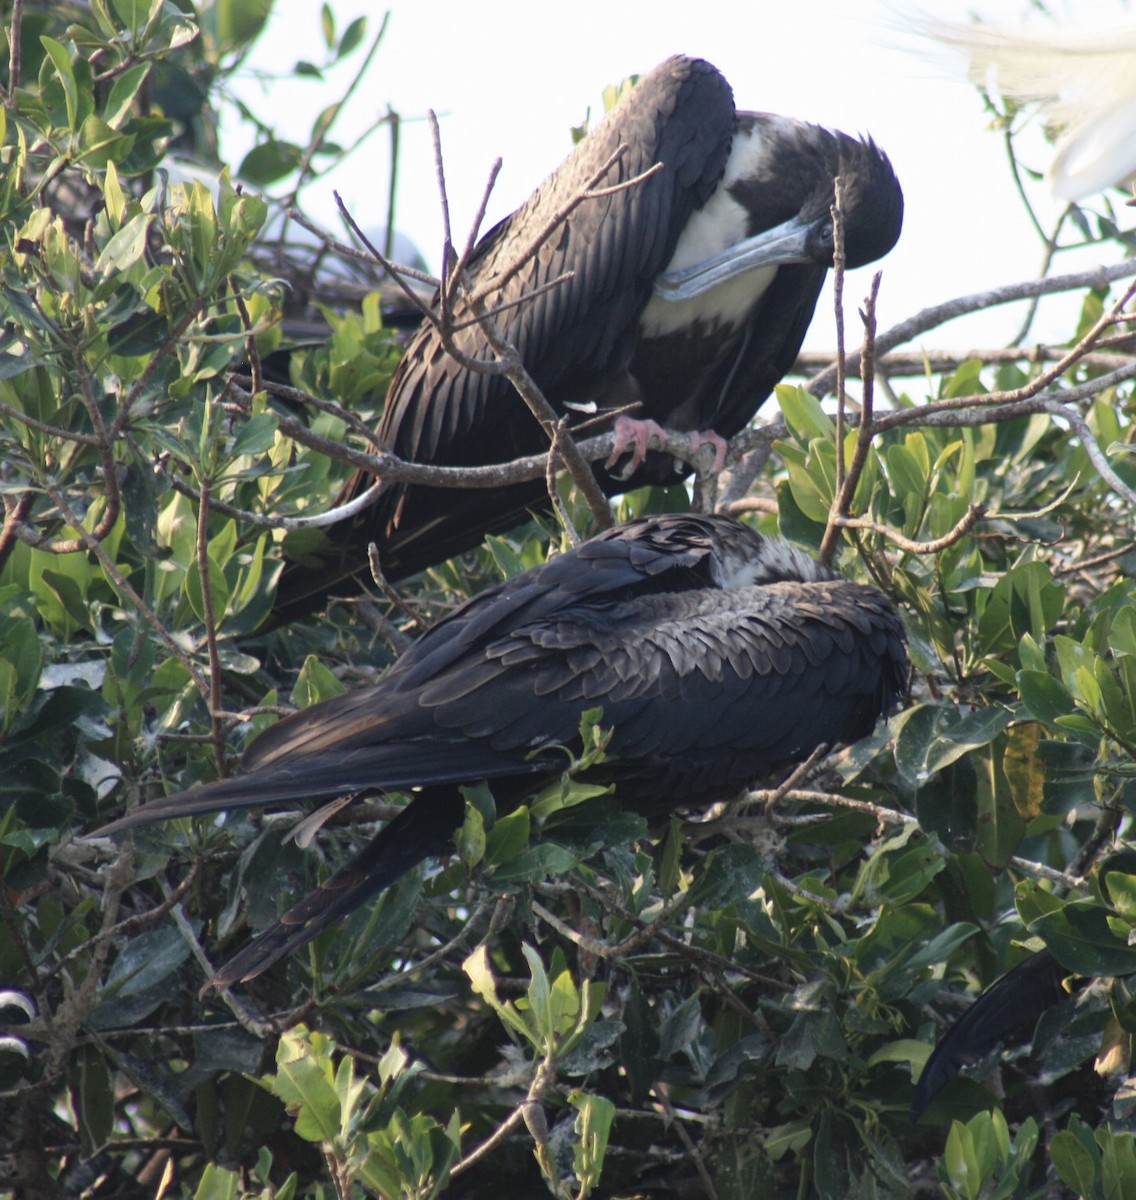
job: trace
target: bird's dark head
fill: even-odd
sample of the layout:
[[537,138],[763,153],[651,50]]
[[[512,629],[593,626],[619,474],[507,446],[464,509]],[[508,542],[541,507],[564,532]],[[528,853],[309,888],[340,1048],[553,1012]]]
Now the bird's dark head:
[[822,266],[831,266],[833,254],[832,206],[835,198],[835,177],[841,176],[847,266],[860,267],[885,255],[897,242],[903,222],[903,193],[889,160],[870,138],[858,139],[789,117],[766,113],[738,112],[734,145],[723,186],[748,216],[747,236],[754,237],[779,227],[796,232],[798,255],[789,261],[810,261]]
[[834,135],[838,149],[838,170],[841,180],[841,193],[845,232],[845,255],[847,267],[854,268],[871,263],[886,254],[895,246],[902,228],[904,205],[902,190],[890,161],[870,138],[855,139],[841,132]]
[[819,562],[804,549],[778,538],[768,537],[741,523],[718,521],[714,528],[714,551],[711,561],[711,574],[717,586],[724,588],[739,588],[789,582],[820,582],[838,578],[833,570]]

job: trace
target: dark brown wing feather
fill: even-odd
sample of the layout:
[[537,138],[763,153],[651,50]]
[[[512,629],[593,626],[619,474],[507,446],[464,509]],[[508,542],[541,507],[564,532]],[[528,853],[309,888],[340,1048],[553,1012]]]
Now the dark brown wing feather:
[[[572,279],[501,314],[498,323],[557,412],[599,400],[624,378],[633,351],[639,319],[689,217],[712,194],[728,157],[734,116],[733,96],[727,82],[709,63],[678,56],[651,71],[521,208],[484,236],[468,271],[474,287],[482,287],[539,237],[562,207],[583,189],[622,144],[627,151],[602,182],[605,187],[634,178],[658,163],[663,169],[642,183],[581,204],[489,303],[508,304],[571,272]],[[380,442],[407,460],[442,465],[472,465],[503,462],[547,449],[547,438],[506,378],[469,372],[447,353],[435,328],[425,324],[409,345],[389,389],[386,409],[376,434]],[[356,519],[333,528],[334,554],[317,568],[289,564],[278,589],[276,612],[283,622],[327,596],[330,579],[366,571],[366,541],[379,542],[386,576],[396,580],[479,544],[486,533],[516,526],[530,507],[547,507],[543,481],[501,488],[464,490],[396,487]],[[483,332],[475,327],[458,336],[462,350],[478,359],[494,358]],[[349,481],[340,501],[359,495],[373,480],[362,473]]]

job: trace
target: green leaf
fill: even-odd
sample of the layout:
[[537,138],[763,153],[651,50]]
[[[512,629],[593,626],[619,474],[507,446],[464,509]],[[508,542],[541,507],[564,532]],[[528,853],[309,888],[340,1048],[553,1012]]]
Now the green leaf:
[[111,353],[125,357],[138,357],[151,355],[171,339],[166,317],[143,308],[117,324],[108,332],[107,339]]
[[271,139],[256,146],[245,156],[237,170],[238,176],[259,187],[268,187],[285,178],[299,167],[304,157],[303,149],[295,144],[275,139]]
[[926,494],[928,482],[928,469],[926,463],[918,460],[905,445],[895,444],[887,448],[886,455],[887,466],[893,489],[897,495],[905,497],[909,495],[922,499]]
[[486,836],[484,819],[478,809],[471,804],[466,804],[463,823],[456,836],[456,844],[459,856],[467,869],[471,869],[481,862],[486,850]]
[[[230,593],[224,571],[211,551],[207,556],[207,575],[212,619],[215,626],[220,625],[225,616],[228,605]],[[200,560],[195,558],[187,571],[183,585],[186,597],[194,613],[200,621],[205,621],[207,616]]]
[[802,387],[783,384],[778,384],[775,389],[776,399],[787,424],[802,445],[807,445],[815,439],[830,441],[835,439],[836,428],[833,420],[824,411],[819,400]]
[[282,1034],[276,1053],[277,1071],[275,1075],[262,1077],[261,1084],[280,1098],[296,1119],[296,1133],[310,1142],[329,1143],[339,1134],[341,1113],[339,1100],[333,1082],[330,1039],[307,1035],[307,1031],[299,1027]]
[[1109,899],[1119,913],[1130,918],[1136,918],[1136,875],[1115,871],[1108,871],[1103,874],[1103,882]]
[[615,1111],[614,1103],[603,1097],[576,1090],[569,1093],[568,1102],[578,1110],[574,1130],[577,1139],[573,1147],[573,1167],[575,1175],[581,1186],[578,1194],[581,1198],[585,1197],[599,1184]]
[[194,1195],[194,1200],[238,1200],[242,1193],[240,1174],[208,1162],[205,1167]]
[[511,862],[518,856],[528,842],[530,834],[530,821],[529,812],[526,806],[520,806],[512,812],[498,819],[487,835],[484,855],[486,866],[495,868]]
[[239,51],[255,40],[263,29],[272,9],[271,0],[216,0],[207,11],[214,22],[214,35],[222,54],[230,54]]
[[526,993],[530,1013],[536,1029],[549,1047],[559,1030],[559,1024],[551,1000],[552,994],[548,977],[543,964],[535,949],[526,944],[521,947],[529,966],[531,980]]
[[760,887],[766,876],[767,864],[757,847],[749,844],[739,843],[723,847],[711,853],[691,888],[691,904],[711,908],[719,908],[752,895]]
[[1055,1134],[1050,1142],[1050,1156],[1055,1170],[1063,1183],[1077,1195],[1083,1197],[1097,1196],[1097,1181],[1099,1177],[1099,1159],[1070,1131],[1062,1131]]
[[685,1049],[694,1041],[703,1025],[700,996],[696,991],[668,1014],[659,1027],[659,1058],[664,1062]]
[[498,999],[496,985],[489,967],[487,949],[482,944],[464,960],[463,969],[469,978],[474,991],[484,999],[507,1027],[537,1048],[540,1048],[540,1039],[529,1025],[518,1013],[512,1004]]
[[115,15],[118,19],[133,36],[137,36],[147,24],[152,9],[155,5],[155,0],[110,0]]
[[103,1051],[97,1046],[90,1044],[78,1048],[71,1066],[71,1094],[80,1115],[85,1152],[90,1155],[98,1152],[109,1142],[114,1126],[115,1099],[114,1080]]
[[117,958],[106,980],[104,991],[120,1000],[149,990],[176,972],[189,956],[189,946],[176,928],[168,927],[137,935],[127,944]]
[[151,63],[139,63],[126,69],[115,81],[109,94],[103,113],[103,119],[112,129],[119,129],[123,121],[129,116],[131,107],[138,92],[151,73]]
[[79,133],[80,160],[87,166],[96,169],[106,167],[113,158],[123,159],[129,154],[133,146],[134,138],[114,129],[95,113],[91,113],[83,120]]
[[1017,685],[1023,702],[1030,716],[1050,726],[1056,725],[1059,717],[1066,716],[1074,710],[1073,698],[1063,684],[1047,672],[1036,670],[1022,670],[1016,674]]
[[146,252],[150,230],[155,218],[151,213],[139,213],[118,230],[107,242],[95,263],[95,268],[102,276],[122,275],[137,263],[142,261]]
[[339,40],[336,57],[342,59],[348,56],[361,44],[365,34],[367,21],[366,17],[359,17],[351,21]]
[[308,655],[304,661],[291,694],[292,703],[298,708],[306,708],[322,701],[343,694],[347,689],[315,655]]
[[1101,1164],[1105,1197],[1109,1200],[1122,1200],[1135,1194],[1136,1184],[1136,1137],[1125,1131],[1113,1131],[1105,1127],[1096,1130],[1096,1139],[1101,1148]]
[[279,422],[277,415],[271,412],[265,412],[253,416],[241,426],[234,441],[230,452],[234,458],[245,456],[257,457],[267,453],[275,443]]
[[67,49],[55,39],[42,35],[40,40],[55,69],[56,74],[62,84],[66,105],[68,128],[75,132],[78,127],[78,110],[79,104],[76,78]]
[[953,1121],[947,1138],[943,1161],[951,1185],[968,1200],[977,1200],[984,1182],[984,1178],[975,1149],[973,1135],[969,1128],[957,1121]]
[[[1090,900],[1067,902],[1043,915],[1036,916],[1027,921],[1027,927],[1032,934],[1040,935],[1059,962],[1072,972],[1087,976],[1121,976],[1136,972],[1136,945],[1129,945],[1114,932],[1110,924],[1108,910]],[[1024,918],[1026,909],[1020,908]]]
[[545,840],[516,855],[497,869],[494,878],[499,882],[540,878],[565,874],[579,862],[579,854],[567,847]]

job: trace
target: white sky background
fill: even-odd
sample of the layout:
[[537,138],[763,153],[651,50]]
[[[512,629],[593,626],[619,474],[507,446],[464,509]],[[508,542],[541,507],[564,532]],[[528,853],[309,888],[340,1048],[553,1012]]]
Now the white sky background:
[[[680,51],[713,61],[731,83],[738,107],[784,113],[853,133],[869,132],[892,159],[906,196],[905,226],[899,244],[881,264],[880,329],[945,299],[1037,276],[1043,251],[1014,190],[1000,136],[992,132],[962,65],[945,52],[911,53],[886,0],[655,0],[651,4],[605,0],[392,0],[387,34],[369,73],[332,136],[346,144],[389,104],[404,116],[395,226],[414,241],[433,270],[441,261],[442,229],[429,133],[422,116],[429,107],[439,114],[455,241],[463,241],[495,156],[504,161],[483,229],[513,210],[571,149],[569,130],[591,110],[593,123],[602,113],[602,88]],[[336,187],[362,227],[384,222],[389,175],[388,135],[381,130],[329,179],[307,189],[304,208],[317,220],[338,225],[331,190]],[[340,94],[357,66],[358,52],[324,84],[299,77],[267,87],[249,70],[239,84],[241,94],[282,136],[303,144],[320,109]],[[284,75],[298,58],[323,62],[318,0],[277,0],[276,11],[248,66]],[[1000,346],[1015,335],[1024,310],[1017,305],[959,321],[927,336],[926,349]],[[1015,21],[1026,0],[936,0],[935,16],[963,21],[975,10],[988,18]],[[859,344],[860,324],[855,311],[870,282],[872,267],[849,273],[845,289],[847,343]],[[1034,336],[1064,340],[1073,328],[1069,303],[1049,302]],[[830,349],[835,343],[830,292],[820,302],[805,348]],[[363,0],[331,0],[340,34],[357,15],[369,15],[372,36],[384,9]],[[251,145],[250,132],[233,124],[223,133],[223,149],[236,164]],[[1123,20],[1120,4],[1076,0],[1075,11]],[[1040,217],[1051,224],[1061,209],[1038,184],[1031,192]],[[1097,253],[1058,256],[1057,272],[1085,269],[1099,260]],[[1048,165],[1050,150],[1038,137],[1030,143],[1039,171]]]

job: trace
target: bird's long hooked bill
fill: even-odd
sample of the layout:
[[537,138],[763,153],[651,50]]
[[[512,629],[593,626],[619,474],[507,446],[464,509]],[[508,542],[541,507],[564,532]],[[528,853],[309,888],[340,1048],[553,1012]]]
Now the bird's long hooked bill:
[[786,222],[734,244],[710,258],[683,268],[661,274],[654,282],[654,295],[671,303],[693,299],[742,274],[755,269],[793,263],[813,262],[815,257],[809,253],[810,240],[815,236],[815,221],[804,221],[797,215]]

